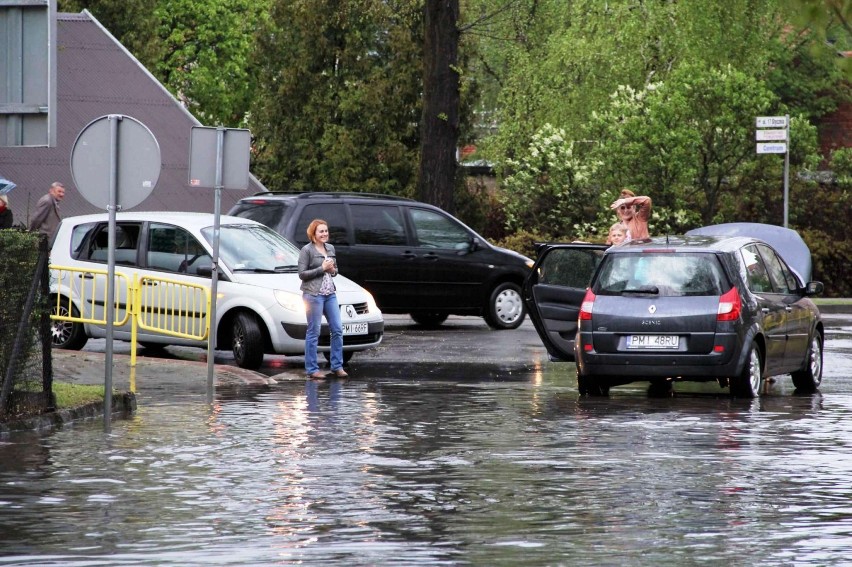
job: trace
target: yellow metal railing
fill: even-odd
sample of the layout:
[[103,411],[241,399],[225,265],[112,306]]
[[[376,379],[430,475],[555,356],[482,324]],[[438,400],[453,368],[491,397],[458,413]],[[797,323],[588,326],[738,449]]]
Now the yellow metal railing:
[[[150,331],[185,339],[203,341],[209,336],[211,299],[209,287],[167,278],[134,275],[131,283],[126,274],[116,272],[114,325],[122,326],[131,321],[131,367],[135,367],[138,330]],[[60,312],[64,306],[68,315],[52,314],[50,319],[100,325],[106,325],[107,271],[56,266],[49,267],[57,276],[56,302],[54,312]],[[82,309],[78,316],[74,316],[73,297],[79,298]]]

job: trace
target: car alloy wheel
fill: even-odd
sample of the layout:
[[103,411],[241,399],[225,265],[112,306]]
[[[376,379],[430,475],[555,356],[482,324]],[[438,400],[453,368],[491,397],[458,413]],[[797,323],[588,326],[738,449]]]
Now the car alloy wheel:
[[248,313],[239,313],[234,320],[233,327],[232,351],[237,365],[243,368],[255,370],[261,366],[263,359],[263,337],[255,317]]
[[759,396],[762,379],[762,371],[760,358],[758,350],[755,345],[751,345],[747,361],[740,376],[734,378],[731,382],[731,394],[735,396],[750,399]]
[[794,385],[799,392],[804,393],[812,393],[821,385],[823,361],[822,336],[817,332],[815,332],[809,346],[804,368],[791,374]]
[[[82,323],[59,320],[51,320],[50,330],[52,347],[73,350],[80,350],[86,343],[89,337],[86,337],[84,328]],[[79,317],[79,311],[72,305],[68,309],[68,301],[65,297],[59,300],[59,305],[53,308],[52,314],[64,317]]]

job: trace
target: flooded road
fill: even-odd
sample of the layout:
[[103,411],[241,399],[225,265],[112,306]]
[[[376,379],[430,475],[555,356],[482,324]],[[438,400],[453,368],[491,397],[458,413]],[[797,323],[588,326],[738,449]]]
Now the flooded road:
[[[715,385],[682,386],[674,398],[649,398],[643,385],[613,388],[611,398],[579,398],[571,367],[532,357],[523,365],[494,358],[468,365],[407,363],[379,356],[353,364],[358,379],[317,383],[293,378],[259,390],[219,390],[211,408],[202,394],[179,396],[140,394],[139,409],[131,419],[115,421],[108,435],[98,419],[46,434],[20,434],[0,441],[0,565],[454,565],[842,565],[852,557],[852,340],[846,331],[831,335],[826,345],[826,377],[820,394],[795,396],[788,376],[778,379],[759,400],[733,400]],[[453,349],[483,338],[485,331],[455,331]]]

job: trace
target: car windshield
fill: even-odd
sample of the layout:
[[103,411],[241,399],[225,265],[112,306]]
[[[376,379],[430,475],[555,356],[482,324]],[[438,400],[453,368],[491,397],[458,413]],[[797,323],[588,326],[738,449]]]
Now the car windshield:
[[615,295],[648,294],[663,296],[718,296],[729,289],[718,259],[714,254],[702,253],[689,254],[685,253],[639,253],[637,254],[611,254],[604,257],[603,265],[593,288],[594,293],[601,295]]
[[[233,272],[249,272],[262,273],[293,272],[297,270],[298,256],[299,252],[292,244],[277,233],[264,226],[249,224],[235,224],[220,226],[220,245],[219,250],[220,260]],[[214,232],[213,227],[202,229],[202,234],[212,247]]]

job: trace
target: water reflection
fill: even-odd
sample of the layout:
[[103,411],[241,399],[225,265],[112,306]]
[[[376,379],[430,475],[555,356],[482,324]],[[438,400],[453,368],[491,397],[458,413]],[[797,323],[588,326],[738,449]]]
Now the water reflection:
[[409,378],[368,381],[284,382],[269,390],[221,393],[212,408],[193,398],[147,400],[131,420],[115,422],[108,436],[99,421],[78,424],[47,436],[21,435],[0,443],[0,564],[51,565],[330,564],[338,565],[423,564],[549,565],[554,564],[641,564],[826,565],[843,563],[852,553],[852,395],[840,393],[795,397],[779,386],[757,401],[732,400],[722,393],[684,391],[672,398],[648,398],[642,387],[618,389],[610,399],[578,398],[573,380],[546,367],[512,380],[464,381]]

